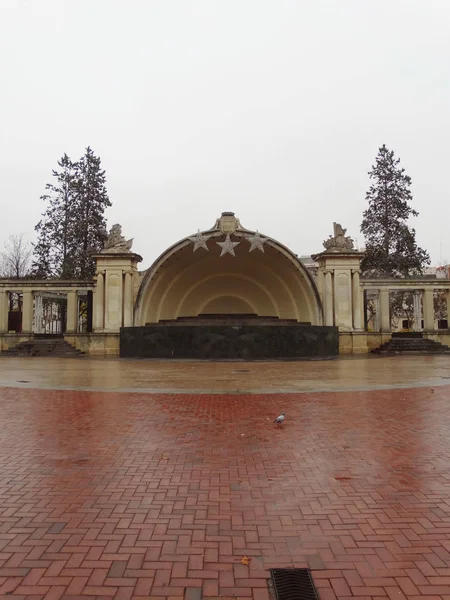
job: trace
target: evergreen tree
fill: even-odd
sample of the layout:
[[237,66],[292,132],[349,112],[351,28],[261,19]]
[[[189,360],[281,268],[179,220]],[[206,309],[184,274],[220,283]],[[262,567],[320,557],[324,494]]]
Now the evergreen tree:
[[32,267],[31,273],[34,278],[41,279],[45,279],[53,276],[54,270],[54,266],[50,251],[51,247],[50,237],[51,231],[50,232],[51,227],[48,227],[46,222],[40,221],[34,230],[38,232],[38,241],[33,245],[34,247]]
[[105,209],[111,206],[106,187],[106,178],[105,171],[101,169],[101,159],[95,156],[91,148],[87,146],[85,154],[76,165],[76,193],[75,212],[76,216],[75,229],[75,236],[78,245],[76,255],[76,278],[83,279],[93,277],[95,273],[95,263],[91,257],[102,250],[106,235],[106,221],[104,215]]
[[375,163],[368,175],[374,181],[366,195],[369,205],[363,215],[361,231],[365,237],[365,255],[361,264],[362,272],[368,275],[395,277],[405,277],[421,274],[425,266],[430,262],[428,252],[417,246],[415,229],[408,227],[408,219],[412,216],[418,216],[418,212],[411,207],[412,195],[410,189],[411,179],[399,165],[400,160],[395,158],[394,152],[389,150],[384,144],[379,150]]
[[47,193],[41,197],[48,205],[35,229],[39,235],[34,250],[33,275],[40,278],[55,277],[66,279],[83,279],[92,277],[95,272],[95,264],[92,258],[92,254],[101,250],[105,238],[106,222],[104,215],[105,209],[111,205],[107,194],[105,171],[100,169],[100,159],[94,155],[92,149],[88,147],[85,154],[78,162],[72,162],[66,153],[58,163],[59,169],[53,171],[54,183],[47,184],[46,189]]
[[34,248],[34,259],[32,269],[34,275],[43,278],[51,277],[72,278],[76,275],[74,262],[76,247],[76,241],[74,237],[74,228],[76,216],[75,209],[76,173],[75,166],[65,153],[58,163],[59,169],[51,171],[55,182],[46,184],[46,193],[40,198],[48,204],[40,222],[36,225],[35,230],[38,234],[38,240]]

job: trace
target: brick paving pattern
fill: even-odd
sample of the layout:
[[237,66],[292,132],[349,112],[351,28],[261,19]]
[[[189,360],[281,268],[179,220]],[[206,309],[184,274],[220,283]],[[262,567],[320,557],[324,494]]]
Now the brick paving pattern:
[[[275,567],[310,567],[322,599],[450,599],[450,387],[431,389],[312,394],[231,395],[135,394],[0,388],[0,596],[49,600],[85,598],[188,600],[231,598],[268,600],[268,569]],[[286,425],[278,429],[272,422],[282,409],[286,412]],[[251,559],[249,566],[240,562],[244,555]]]

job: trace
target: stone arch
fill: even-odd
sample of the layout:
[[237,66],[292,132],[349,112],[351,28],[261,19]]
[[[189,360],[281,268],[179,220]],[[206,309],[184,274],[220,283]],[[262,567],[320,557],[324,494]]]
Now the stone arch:
[[[246,238],[255,233],[247,230],[238,230],[233,233],[233,239],[241,243],[235,247],[235,257],[228,255],[220,256],[220,249],[215,242],[223,240],[223,234],[218,229],[203,233],[209,237],[207,250],[200,248],[193,252],[193,245],[189,238],[185,238],[165,251],[146,272],[143,278],[136,301],[134,322],[135,326],[182,317],[193,317],[204,312],[204,307],[217,298],[239,298],[243,305],[251,307],[253,312],[261,316],[271,316],[319,325],[323,323],[322,307],[315,282],[307,269],[290,250],[275,240],[266,237],[263,253],[258,248],[249,253],[250,246]],[[221,304],[223,312],[227,310],[227,304],[224,299]]]
[[[202,300],[196,302],[196,300],[210,296],[222,296],[235,297],[239,298],[253,308],[252,312],[261,315],[265,312],[279,317],[279,311],[272,295],[269,290],[266,290],[259,282],[255,281],[250,277],[240,273],[224,272],[222,273],[214,273],[194,283],[180,301],[177,311],[177,316],[187,316],[183,313],[187,311],[190,316],[195,316],[191,313],[195,312],[195,305],[202,306]],[[230,289],[234,292],[230,296]]]

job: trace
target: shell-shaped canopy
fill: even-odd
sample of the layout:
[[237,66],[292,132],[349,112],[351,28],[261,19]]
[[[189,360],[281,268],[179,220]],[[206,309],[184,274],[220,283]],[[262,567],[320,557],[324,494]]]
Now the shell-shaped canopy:
[[183,317],[193,317],[204,314],[254,314],[264,317],[278,317],[282,319],[292,319],[317,325],[322,324],[322,309],[318,292],[312,276],[296,255],[279,242],[262,234],[243,228],[232,213],[224,213],[211,229],[188,236],[165,251],[146,272],[141,284],[135,307],[135,326]]

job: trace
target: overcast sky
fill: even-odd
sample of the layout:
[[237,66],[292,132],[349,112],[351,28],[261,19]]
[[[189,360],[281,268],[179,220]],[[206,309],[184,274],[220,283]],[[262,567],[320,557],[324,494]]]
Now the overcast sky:
[[222,211],[233,210],[244,226],[274,237],[300,255],[322,251],[322,242],[332,231],[332,222],[339,221],[362,246],[363,239],[359,231],[369,180],[367,174],[382,143],[393,149],[412,180],[414,206],[421,214],[414,222],[419,244],[428,249],[434,264],[450,259],[450,178],[447,173],[450,163],[450,0],[0,0],[0,195],[1,207],[0,250],[9,233],[22,233],[34,240],[33,230],[44,207],[39,198],[63,152],[77,160],[88,144],[101,157],[113,206],[108,212],[108,225],[122,223],[124,236],[135,238],[133,249],[145,257],[141,267],[147,267],[171,244],[199,229],[209,229]]

